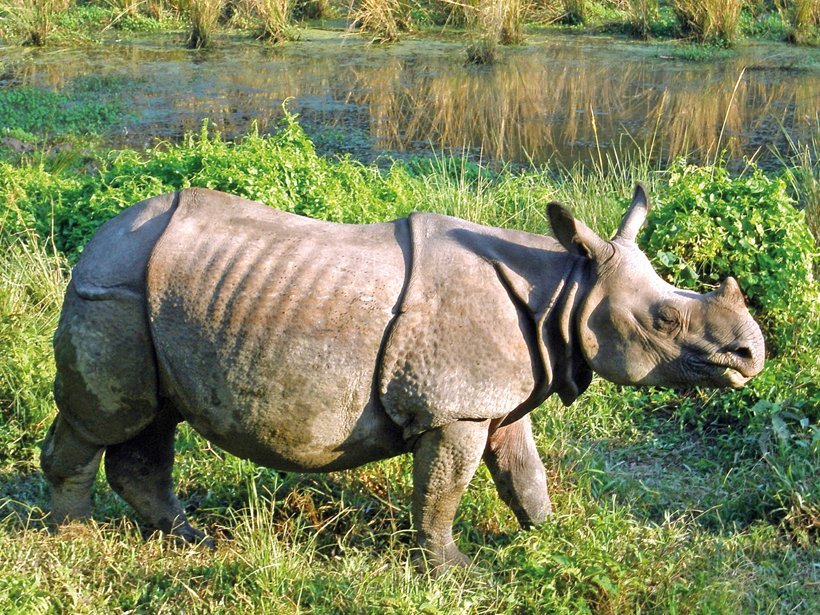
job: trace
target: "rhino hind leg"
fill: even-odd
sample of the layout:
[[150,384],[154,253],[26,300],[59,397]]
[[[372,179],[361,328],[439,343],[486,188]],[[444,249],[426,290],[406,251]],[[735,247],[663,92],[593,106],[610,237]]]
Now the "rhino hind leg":
[[417,441],[413,453],[413,492],[412,515],[419,545],[422,549],[427,567],[434,576],[452,566],[468,566],[471,560],[460,552],[453,539],[452,526],[456,511],[462,495],[480,463],[487,439],[489,421],[460,421],[423,433]]
[[107,480],[116,493],[135,509],[142,521],[151,528],[191,543],[213,546],[212,540],[203,533],[190,525],[173,489],[172,471],[174,459],[174,443],[177,424],[181,419],[174,409],[164,405],[150,424],[136,436],[126,442],[106,447],[105,466]]
[[59,525],[72,520],[89,518],[91,514],[91,491],[99,466],[104,447],[87,441],[79,432],[72,427],[63,415],[58,414],[48,431],[41,450],[41,466],[52,489],[52,520]]
[[491,428],[484,456],[484,460],[490,472],[500,497],[511,509],[521,525],[525,529],[541,523],[552,512],[546,479],[546,474],[535,445],[529,415],[511,424],[495,429]]

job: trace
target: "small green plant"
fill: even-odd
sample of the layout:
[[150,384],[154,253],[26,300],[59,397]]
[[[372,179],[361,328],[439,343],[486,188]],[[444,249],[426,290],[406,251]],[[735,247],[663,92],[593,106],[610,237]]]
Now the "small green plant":
[[189,49],[198,49],[208,47],[211,43],[213,33],[218,21],[222,7],[223,0],[189,0],[188,8],[188,13],[191,24],[191,30],[187,40],[186,45]]
[[21,130],[42,137],[57,137],[75,134],[91,134],[103,132],[123,116],[123,107],[118,101],[99,96],[98,92],[82,91],[83,84],[87,82],[79,79],[76,89],[60,93],[33,87],[20,87],[0,89],[0,126],[7,130]]
[[731,46],[736,40],[739,29],[743,0],[673,0],[673,6],[683,29],[701,43],[710,43]]

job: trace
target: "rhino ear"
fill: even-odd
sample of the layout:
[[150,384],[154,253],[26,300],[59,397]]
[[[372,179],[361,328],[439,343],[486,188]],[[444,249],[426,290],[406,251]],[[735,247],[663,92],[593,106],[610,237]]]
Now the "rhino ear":
[[563,247],[572,254],[598,260],[606,251],[607,242],[603,240],[583,223],[574,218],[568,210],[558,203],[552,202],[547,205],[547,212],[554,234]]
[[650,206],[650,202],[646,191],[642,183],[636,183],[632,201],[629,209],[625,215],[615,236],[616,239],[620,238],[625,241],[634,242],[638,232],[645,222]]

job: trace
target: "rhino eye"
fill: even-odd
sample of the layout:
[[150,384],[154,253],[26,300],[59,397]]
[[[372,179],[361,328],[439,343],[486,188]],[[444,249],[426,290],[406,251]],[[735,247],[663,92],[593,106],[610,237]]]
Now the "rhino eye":
[[672,306],[665,305],[658,308],[655,317],[655,326],[660,332],[671,333],[677,330],[680,326],[680,313]]

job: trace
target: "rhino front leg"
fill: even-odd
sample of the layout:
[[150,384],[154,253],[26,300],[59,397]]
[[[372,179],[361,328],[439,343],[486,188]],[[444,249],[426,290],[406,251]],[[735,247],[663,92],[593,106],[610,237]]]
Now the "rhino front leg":
[[435,429],[421,435],[414,448],[413,469],[413,499],[412,514],[419,544],[424,551],[429,570],[435,575],[454,565],[466,566],[471,560],[460,552],[453,540],[452,526],[458,504],[464,491],[475,472],[486,444],[489,421],[461,421]]
[[484,456],[484,460],[490,472],[500,497],[512,510],[523,528],[527,528],[540,523],[552,512],[546,480],[546,474],[535,445],[532,433],[530,417],[528,415],[509,425],[496,428],[491,427]]

